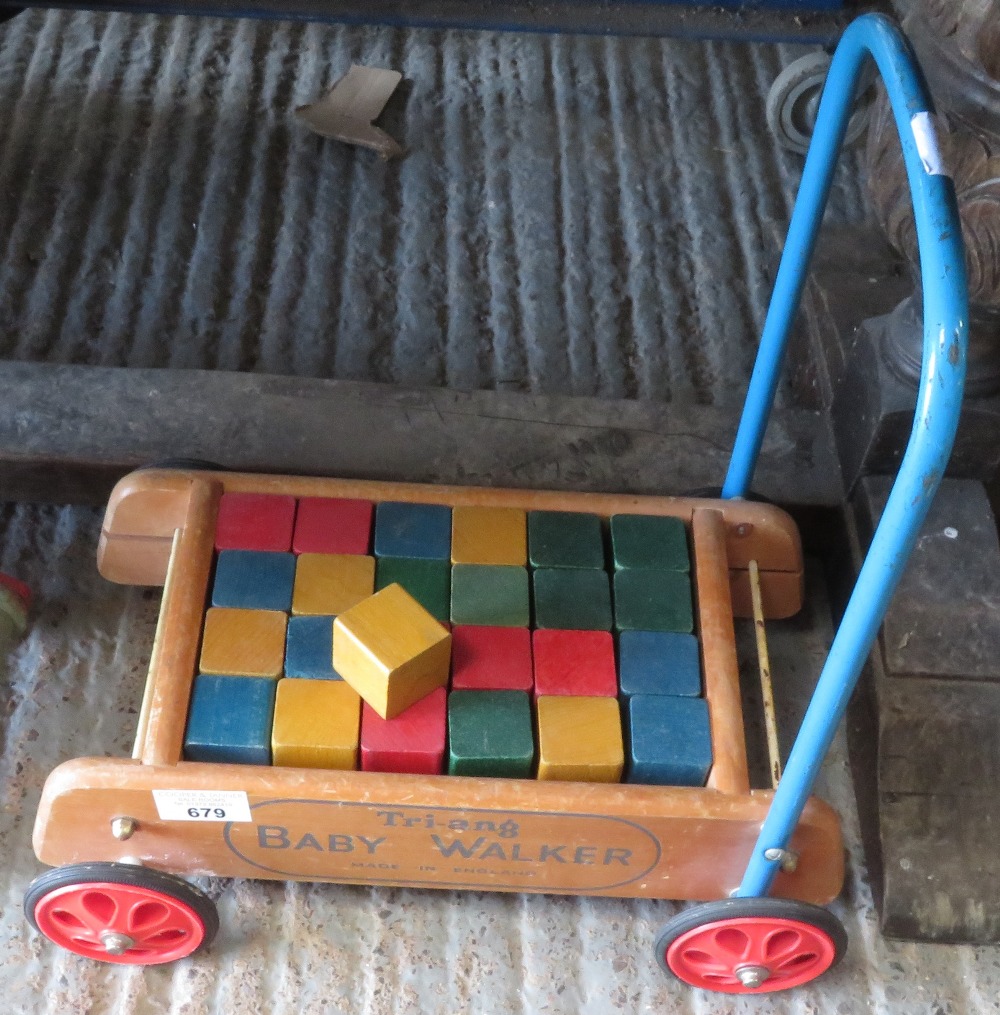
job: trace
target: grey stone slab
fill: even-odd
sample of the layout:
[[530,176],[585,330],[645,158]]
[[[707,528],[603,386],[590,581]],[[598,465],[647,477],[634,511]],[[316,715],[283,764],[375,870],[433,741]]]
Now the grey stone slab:
[[[947,480],[941,485],[887,613],[880,640],[887,674],[892,677],[923,676],[975,678],[985,680],[1000,680],[1000,548],[994,516],[984,487],[974,480]],[[855,501],[863,515],[865,531],[869,534],[883,511],[892,480],[878,476],[862,479]]]
[[[178,457],[206,460],[236,470],[462,484],[672,494],[722,484],[736,427],[737,414],[710,407],[491,392],[464,392],[214,371],[144,370],[10,363],[0,366],[0,488],[7,499],[102,502],[115,478],[136,467]],[[753,489],[783,502],[834,504],[840,501],[839,473],[822,413],[781,409],[769,428]]]

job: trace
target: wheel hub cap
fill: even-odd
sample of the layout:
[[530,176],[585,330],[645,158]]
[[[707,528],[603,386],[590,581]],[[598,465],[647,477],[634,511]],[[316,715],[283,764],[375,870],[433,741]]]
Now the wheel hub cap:
[[748,965],[737,968],[735,972],[738,979],[743,986],[752,989],[760,987],[770,976],[770,972],[765,966]]
[[110,931],[104,931],[100,936],[100,940],[106,951],[112,955],[123,955],[127,950],[135,945],[135,941],[127,935]]

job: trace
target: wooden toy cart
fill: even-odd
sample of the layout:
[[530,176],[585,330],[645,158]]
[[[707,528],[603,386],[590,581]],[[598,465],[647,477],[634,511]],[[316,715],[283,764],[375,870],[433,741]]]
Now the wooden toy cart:
[[[99,547],[100,572],[112,581],[165,587],[132,759],[73,759],[53,771],[45,786],[34,831],[35,853],[53,868],[32,882],[25,899],[26,916],[48,938],[82,955],[123,963],[159,963],[183,957],[210,941],[219,923],[215,906],[185,878],[204,875],[693,900],[703,904],[685,910],[662,930],[654,949],[663,968],[689,983],[717,991],[760,992],[795,986],[817,977],[840,957],[847,941],[840,923],[822,906],[838,895],[843,879],[843,849],[837,815],[809,793],[947,461],[957,421],[964,375],[966,303],[963,257],[951,183],[940,171],[926,111],[930,108],[905,41],[889,20],[871,15],[853,23],[835,55],[722,499],[714,500],[482,489],[177,470],[146,470],[122,479],[109,502]],[[349,772],[183,762],[184,731],[213,559],[216,512],[225,491],[585,512],[675,516],[686,522],[714,763],[705,788],[683,788]],[[764,617],[781,618],[798,612],[803,592],[801,545],[793,523],[782,510],[742,499],[748,488],[857,76],[868,52],[883,72],[903,140],[923,258],[926,338],[924,374],[914,433],[884,515],[777,791],[751,789],[748,774],[733,619],[754,616],[754,585]]]

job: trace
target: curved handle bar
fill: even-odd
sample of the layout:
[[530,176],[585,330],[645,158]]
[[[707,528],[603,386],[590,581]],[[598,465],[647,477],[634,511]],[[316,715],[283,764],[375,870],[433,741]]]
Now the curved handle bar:
[[847,27],[833,56],[782,257],[723,492],[724,499],[745,495],[758,455],[776,387],[787,338],[798,305],[863,63],[871,55],[881,73],[899,132],[915,215],[923,289],[924,342],[922,371],[912,432],[896,479],[773,800],[737,896],[766,895],[781,863],[764,857],[765,851],[786,848],[875,638],[947,464],[958,423],[965,375],[969,297],[954,184],[942,169],[930,118],[933,107],[910,45],[894,22],[881,15],[864,15]]

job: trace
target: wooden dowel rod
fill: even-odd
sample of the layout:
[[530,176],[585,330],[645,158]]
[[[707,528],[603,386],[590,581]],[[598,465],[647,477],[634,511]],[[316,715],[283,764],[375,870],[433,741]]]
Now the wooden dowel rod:
[[776,789],[781,777],[781,763],[772,680],[764,616],[759,570],[756,561],[750,560],[749,571],[757,650],[759,672],[772,787]]

